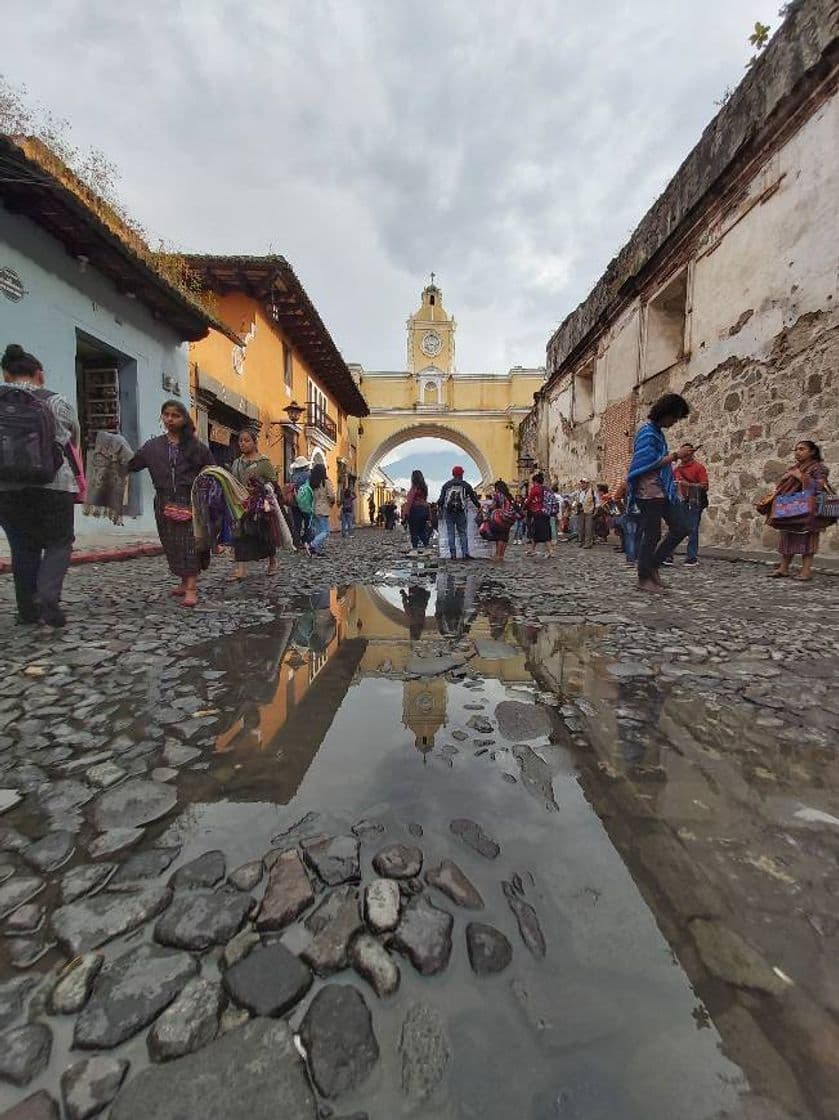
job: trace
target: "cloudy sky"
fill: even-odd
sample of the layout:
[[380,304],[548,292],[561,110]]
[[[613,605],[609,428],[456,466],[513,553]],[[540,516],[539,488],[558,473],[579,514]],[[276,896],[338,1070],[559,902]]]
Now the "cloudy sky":
[[518,5],[492,0],[171,0],[126,5],[100,0],[3,0],[3,75],[72,123],[75,143],[103,150],[121,171],[120,196],[156,242],[200,252],[283,253],[292,262],[347,360],[375,368],[405,368],[404,323],[431,268],[458,323],[458,368],[501,371],[513,364],[542,365],[547,337],[588,290],[699,137],[726,86],[737,85],[750,52],[746,39],[757,17],[776,26],[777,0],[523,0]]

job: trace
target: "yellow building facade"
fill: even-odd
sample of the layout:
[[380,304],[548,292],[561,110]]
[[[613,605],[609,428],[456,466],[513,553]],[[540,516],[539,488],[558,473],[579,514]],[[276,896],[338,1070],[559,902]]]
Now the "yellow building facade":
[[519,477],[516,441],[519,423],[533,405],[533,394],[543,386],[545,369],[514,367],[505,374],[462,373],[456,369],[456,321],[445,309],[442,292],[431,276],[433,281],[423,289],[419,309],[407,319],[407,369],[396,371],[373,371],[356,364],[349,367],[368,405],[370,414],[360,422],[357,455],[360,492],[364,495],[370,490],[375,470],[383,458],[405,441],[420,437],[436,437],[450,441],[474,459],[481,474],[480,484],[487,485],[497,476],[511,482]]
[[[281,257],[190,256],[186,263],[204,292],[210,295],[216,316],[229,329],[234,339],[216,330],[190,346],[190,387],[197,429],[220,465],[227,465],[235,454],[235,433],[245,427],[257,431],[260,448],[272,461],[285,481],[292,461],[299,456],[324,463],[330,480],[338,487],[349,475],[357,475],[358,418],[366,416],[367,405],[327,329],[287,261]],[[337,507],[332,516],[337,525]]]

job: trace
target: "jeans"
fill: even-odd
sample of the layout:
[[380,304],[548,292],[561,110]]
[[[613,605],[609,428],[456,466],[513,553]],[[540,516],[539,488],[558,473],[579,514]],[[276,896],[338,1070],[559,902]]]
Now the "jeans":
[[[648,580],[688,534],[689,528],[683,503],[671,503],[663,499],[637,499],[640,515],[638,550],[638,576],[641,581]],[[667,525],[668,531],[664,539],[660,540],[662,518]]]
[[288,507],[291,517],[291,527],[294,546],[299,548],[304,542],[306,538],[307,522],[306,515],[295,505]]
[[635,563],[637,559],[638,540],[639,516],[634,514],[623,514],[619,519],[623,533],[623,549],[626,560]]
[[694,561],[698,560],[699,542],[699,530],[703,511],[700,506],[683,504],[682,510],[688,529],[686,556],[687,560]]
[[516,522],[513,537],[514,541],[518,542],[525,538],[527,530],[526,518],[522,518]]
[[460,544],[461,556],[469,556],[467,531],[466,512],[463,510],[456,514],[446,513],[446,520],[450,556],[453,560],[456,556],[456,534]]
[[74,496],[70,493],[33,487],[0,493],[0,523],[9,541],[16,598],[19,615],[31,621],[37,616],[37,606],[53,608],[58,606],[71,555],[74,536]]
[[431,534],[431,529],[427,505],[413,506],[408,513],[407,523],[410,535],[412,548],[427,547]]
[[330,529],[330,521],[328,515],[322,515],[312,514],[310,522],[312,539],[310,548],[314,551],[320,553],[324,552],[324,545],[329,535]]
[[352,535],[354,528],[354,513],[352,509],[341,511],[341,531],[343,538]]

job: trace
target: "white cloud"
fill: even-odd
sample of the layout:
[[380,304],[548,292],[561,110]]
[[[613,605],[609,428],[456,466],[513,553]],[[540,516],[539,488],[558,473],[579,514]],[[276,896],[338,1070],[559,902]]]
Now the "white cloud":
[[407,440],[385,456],[381,464],[384,468],[389,463],[394,462],[408,456],[441,453],[453,453],[462,457],[463,453],[455,444],[447,440],[433,437],[421,437],[411,440]]
[[449,0],[422,8],[385,1],[259,0],[233,7],[228,0],[153,0],[140,7],[99,0],[57,0],[35,7],[25,0],[4,0],[4,74],[73,123],[77,144],[100,148],[122,169],[122,196],[154,236],[191,250],[283,253],[291,260],[346,358],[375,369],[404,367],[404,322],[430,269],[436,269],[448,306],[458,319],[458,358],[463,370],[496,370],[543,363],[545,343],[556,325],[581,300],[698,138],[725,87],[739,82],[750,48],[745,40],[755,19],[767,17],[765,0],[709,0],[703,5],[537,0],[515,7],[497,0]]

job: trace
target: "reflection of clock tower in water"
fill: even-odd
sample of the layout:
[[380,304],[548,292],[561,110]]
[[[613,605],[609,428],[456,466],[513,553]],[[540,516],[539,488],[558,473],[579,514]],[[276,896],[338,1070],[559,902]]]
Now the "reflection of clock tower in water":
[[441,678],[426,678],[418,680],[408,680],[403,683],[403,706],[402,721],[404,726],[412,731],[415,737],[415,747],[424,756],[433,749],[437,731],[447,723],[447,688],[445,680]]
[[416,382],[416,401],[418,405],[435,409],[449,406],[447,384],[454,370],[456,322],[443,308],[441,290],[434,284],[434,273],[431,273],[431,283],[423,290],[421,306],[407,321],[407,358],[408,370]]

